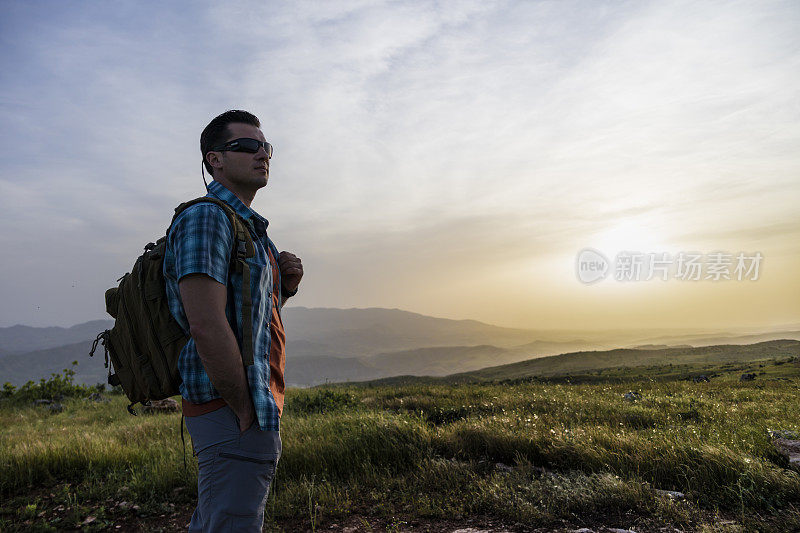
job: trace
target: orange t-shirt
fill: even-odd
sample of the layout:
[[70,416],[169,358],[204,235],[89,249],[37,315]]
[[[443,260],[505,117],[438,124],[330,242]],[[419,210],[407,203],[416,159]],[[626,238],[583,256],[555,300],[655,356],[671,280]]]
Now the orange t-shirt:
[[[281,416],[284,403],[284,395],[285,385],[284,381],[285,359],[285,332],[280,315],[281,287],[274,287],[279,277],[279,267],[269,247],[268,252],[274,280],[272,293],[273,305],[270,327],[271,337],[271,344],[269,356],[270,376],[269,386],[278,409],[279,417]],[[201,404],[194,404],[182,398],[182,409],[184,416],[199,416],[216,410],[227,404],[221,397]]]
[[269,356],[270,374],[270,381],[269,386],[277,406],[280,418],[283,409],[285,384],[284,380],[285,362],[285,351],[286,341],[285,332],[280,315],[281,295],[281,287],[275,287],[276,282],[279,278],[279,268],[276,260],[273,256],[271,251],[268,247],[268,252],[273,272],[273,289],[272,293],[273,305],[270,328],[271,336],[271,344]]

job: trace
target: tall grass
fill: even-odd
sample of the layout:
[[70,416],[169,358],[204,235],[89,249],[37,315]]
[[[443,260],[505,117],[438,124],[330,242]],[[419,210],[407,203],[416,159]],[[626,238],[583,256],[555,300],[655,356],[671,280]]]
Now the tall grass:
[[[268,505],[268,522],[277,528],[283,519],[308,517],[316,522],[349,514],[426,518],[479,515],[544,527],[560,524],[656,527],[667,524],[700,529],[724,518],[737,527],[779,531],[800,527],[800,478],[773,449],[766,429],[800,430],[798,407],[800,382],[793,368],[782,380],[742,382],[724,378],[707,383],[644,380],[631,384],[578,384],[533,382],[450,385],[356,386],[288,390],[282,424],[283,452]],[[64,400],[65,411],[54,414],[41,407],[4,401],[0,410],[0,498],[0,530],[50,519],[25,510],[27,505],[56,506],[49,493],[66,494],[76,502],[77,514],[90,512],[110,524],[116,515],[102,502],[123,497],[140,505],[143,513],[156,512],[169,501],[190,505],[195,496],[196,471],[193,460],[184,472],[178,415],[128,416],[123,397],[115,396],[106,404],[77,398]],[[671,501],[654,489],[684,492],[685,501]],[[631,403],[622,396],[635,389],[642,398]]]

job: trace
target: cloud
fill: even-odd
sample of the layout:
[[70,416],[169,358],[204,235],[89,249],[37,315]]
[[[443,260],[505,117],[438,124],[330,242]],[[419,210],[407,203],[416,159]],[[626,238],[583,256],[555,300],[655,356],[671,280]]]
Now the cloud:
[[[253,205],[270,220],[270,233],[280,247],[298,251],[316,277],[308,285],[341,289],[309,291],[302,304],[339,306],[343,294],[363,293],[364,304],[394,306],[384,288],[409,271],[398,266],[407,249],[422,256],[437,275],[424,283],[460,285],[480,257],[490,268],[563,252],[621,221],[640,220],[679,240],[699,234],[742,242],[768,235],[779,244],[793,239],[800,164],[795,154],[800,132],[796,102],[800,62],[799,10],[793,2],[734,3],[648,2],[349,2],[151,3],[11,4],[0,28],[3,45],[0,102],[0,223],[4,227],[1,290],[13,304],[0,308],[0,323],[68,324],[102,315],[102,290],[126,270],[142,245],[164,232],[174,205],[202,193],[198,135],[209,119],[227,108],[247,108],[261,117],[265,133],[276,148],[269,185]],[[368,294],[346,271],[351,255],[364,256],[373,292]],[[79,299],[68,299],[75,276],[84,288]],[[409,305],[427,306],[424,287]],[[92,269],[79,268],[90,256]]]

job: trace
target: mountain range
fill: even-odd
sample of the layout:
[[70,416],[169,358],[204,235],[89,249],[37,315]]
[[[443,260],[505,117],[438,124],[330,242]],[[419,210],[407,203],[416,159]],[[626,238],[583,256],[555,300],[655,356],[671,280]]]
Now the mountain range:
[[[582,331],[538,330],[499,327],[474,320],[456,320],[432,317],[397,309],[374,308],[352,309],[288,307],[282,311],[287,337],[286,383],[290,386],[305,386],[328,382],[369,380],[400,375],[425,376],[441,376],[512,364],[560,354],[597,359],[596,351],[626,349],[606,356],[611,359],[627,360],[635,357],[643,361],[673,356],[671,351],[720,344],[746,344],[778,339],[800,339],[800,328],[762,332],[668,332],[656,330]],[[97,333],[113,325],[112,320],[96,320],[68,328],[52,327],[41,328],[19,325],[0,329],[0,384],[7,381],[17,385],[62,371],[77,359],[75,382],[91,384],[106,381],[107,370],[103,366],[102,347],[94,358],[87,357],[92,341]]]

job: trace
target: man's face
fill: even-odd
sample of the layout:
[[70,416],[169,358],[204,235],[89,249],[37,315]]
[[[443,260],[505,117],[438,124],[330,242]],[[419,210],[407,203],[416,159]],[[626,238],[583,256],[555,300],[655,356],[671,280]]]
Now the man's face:
[[[238,152],[227,151],[221,152],[223,166],[221,175],[233,184],[249,189],[256,189],[266,186],[269,178],[269,159],[264,148],[260,147],[256,153]],[[252,138],[262,141],[266,140],[260,129],[252,125],[241,123],[232,123],[227,126],[228,134],[225,142],[240,138]]]

